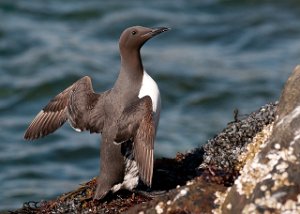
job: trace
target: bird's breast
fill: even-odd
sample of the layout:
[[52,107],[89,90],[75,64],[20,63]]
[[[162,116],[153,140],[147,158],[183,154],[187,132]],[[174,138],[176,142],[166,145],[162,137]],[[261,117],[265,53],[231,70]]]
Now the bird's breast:
[[160,92],[158,87],[156,83],[145,70],[144,70],[142,82],[141,87],[139,92],[138,97],[141,98],[145,96],[150,96],[152,101],[152,108],[154,113],[154,117],[156,125],[157,126],[159,118],[161,103]]

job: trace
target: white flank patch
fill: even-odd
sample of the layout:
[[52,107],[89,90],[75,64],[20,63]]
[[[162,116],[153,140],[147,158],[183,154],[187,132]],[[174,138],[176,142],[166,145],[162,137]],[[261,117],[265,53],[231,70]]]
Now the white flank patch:
[[111,188],[112,193],[113,192],[114,193],[118,191],[122,188],[122,184],[120,183],[115,185]]
[[156,127],[157,127],[159,120],[160,111],[161,105],[161,101],[159,89],[156,83],[148,74],[145,70],[144,70],[142,83],[138,97],[141,98],[145,96],[150,96],[152,101],[152,105],[154,114],[155,123]]
[[138,184],[139,177],[139,173],[136,161],[135,160],[131,160],[131,157],[127,158],[125,158],[125,164],[126,166],[125,171],[125,175],[124,180],[122,186],[127,189],[130,190],[134,189]]
[[138,184],[139,178],[139,173],[137,165],[135,160],[132,159],[132,152],[127,159],[126,157],[124,158],[125,164],[125,174],[124,179],[122,183],[119,183],[113,186],[111,189],[112,192],[115,192],[121,189],[133,190]]
[[78,128],[74,128],[75,131],[78,132],[82,132],[82,130]]
[[71,127],[77,132],[82,132],[82,130],[78,128],[75,128],[72,124],[71,120],[69,119],[68,121]]

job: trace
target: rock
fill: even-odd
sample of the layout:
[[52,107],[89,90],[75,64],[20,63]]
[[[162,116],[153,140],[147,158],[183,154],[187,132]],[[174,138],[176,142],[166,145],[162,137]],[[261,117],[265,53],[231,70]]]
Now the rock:
[[[70,193],[64,194],[56,199],[48,201],[42,201],[38,203],[32,202],[24,203],[23,208],[16,210],[10,213],[120,213],[124,212],[131,213],[198,213],[209,212],[216,207],[215,201],[218,200],[218,195],[224,195],[227,188],[226,186],[230,186],[238,175],[238,165],[242,163],[238,158],[252,140],[253,136],[265,125],[273,122],[276,104],[267,104],[267,105],[252,113],[247,118],[237,120],[228,124],[224,131],[211,140],[206,147],[197,148],[191,152],[184,154],[179,153],[174,159],[162,158],[155,161],[153,186],[152,190],[165,190],[166,193],[156,198],[152,199],[145,196],[124,191],[110,196],[103,202],[92,201],[92,197],[95,190],[96,184],[95,178]],[[222,161],[208,162],[204,160],[221,160],[220,153],[224,148],[224,142],[226,142],[226,150],[224,154],[234,158],[226,168],[220,168]],[[227,140],[235,138],[239,140],[232,142]],[[238,129],[232,130],[232,127],[243,127]],[[240,149],[236,150],[237,144]]]
[[[252,140],[253,136],[266,125],[274,122],[275,114],[276,104],[268,104],[246,117],[230,123],[225,129],[205,146],[184,154],[179,153],[176,157],[171,159],[163,158],[155,160],[153,185],[152,190],[166,190],[165,194],[153,199],[138,194],[134,194],[125,191],[112,195],[102,202],[94,202],[91,200],[96,186],[96,180],[94,179],[82,185],[78,189],[50,201],[44,201],[37,203],[25,203],[22,208],[11,213],[120,213],[124,212],[131,213],[201,213],[206,212],[208,213],[224,200],[220,200],[220,195],[224,195],[227,187],[232,185],[234,180],[239,174],[239,165],[244,163],[237,158],[246,148]],[[224,154],[235,158],[231,162],[228,168],[220,168],[222,161],[208,162],[204,160],[221,160],[220,153],[224,148],[224,139],[226,139],[226,149]],[[242,127],[242,128],[232,131],[232,127]],[[239,141],[232,142],[227,139],[239,139]],[[240,149],[236,150],[237,144]],[[219,203],[214,202],[219,200]]]
[[163,196],[156,198],[149,202],[140,204],[129,209],[126,213],[131,214],[142,213],[146,214],[157,213],[168,213],[172,214],[178,213],[182,214],[189,213],[210,213],[215,206],[214,201],[216,197],[214,192],[224,192],[227,188],[223,185],[216,184],[205,181],[201,176],[188,182],[184,185],[170,191]]
[[287,81],[279,101],[276,119],[274,123],[273,130],[271,134],[255,157],[247,163],[242,170],[240,175],[236,180],[234,184],[229,190],[224,202],[221,206],[222,213],[300,213],[300,66],[297,66],[292,74]]
[[204,146],[184,154],[179,153],[175,158],[163,158],[155,160],[152,190],[158,191],[162,190],[166,192],[155,198],[150,198],[144,195],[123,191],[110,195],[103,201],[92,201],[96,185],[95,178],[70,193],[64,194],[53,200],[36,203],[32,202],[24,203],[24,207],[10,213],[152,213],[211,213],[237,213],[255,211],[255,212],[294,209],[299,207],[300,200],[299,191],[299,177],[300,131],[299,127],[300,109],[299,105],[300,99],[300,84],[295,83],[300,80],[300,66],[288,80],[281,97],[277,112],[278,116],[273,126],[277,104],[267,104],[246,117],[239,117],[237,111],[233,122],[228,123],[226,128]]
[[225,181],[228,185],[232,185],[233,180],[239,175],[240,168],[243,163],[239,160],[239,156],[244,152],[248,144],[252,143],[253,137],[263,129],[267,125],[273,122],[275,118],[275,114],[277,105],[276,103],[271,103],[261,107],[258,111],[253,112],[243,119],[239,119],[237,116],[237,110],[236,112],[235,121],[229,123],[225,129],[215,137],[209,140],[208,143],[203,146],[204,152],[203,161],[200,165],[199,169],[209,169],[212,174],[216,174],[220,171],[227,174],[229,178]]

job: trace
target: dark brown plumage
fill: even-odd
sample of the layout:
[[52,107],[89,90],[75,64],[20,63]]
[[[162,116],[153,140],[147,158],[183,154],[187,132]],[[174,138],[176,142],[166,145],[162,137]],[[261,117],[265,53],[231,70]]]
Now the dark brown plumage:
[[[146,185],[151,186],[153,173],[153,158],[154,142],[159,116],[159,92],[157,86],[148,74],[144,71],[140,55],[140,49],[147,40],[160,33],[167,31],[169,28],[163,28],[153,29],[136,26],[126,29],[122,34],[119,42],[121,58],[121,67],[119,76],[113,88],[100,94],[95,93],[92,87],[91,79],[87,76],[82,78],[53,98],[37,115],[29,126],[24,136],[26,140],[34,140],[38,138],[43,137],[53,132],[65,123],[67,120],[74,129],[78,131],[88,131],[102,134],[101,157],[100,169],[101,173],[98,179],[98,186],[95,195],[95,199],[102,199],[110,190],[114,192],[124,188],[131,190],[137,186],[139,177]],[[158,97],[154,94],[151,88],[144,88],[150,86],[157,90]]]

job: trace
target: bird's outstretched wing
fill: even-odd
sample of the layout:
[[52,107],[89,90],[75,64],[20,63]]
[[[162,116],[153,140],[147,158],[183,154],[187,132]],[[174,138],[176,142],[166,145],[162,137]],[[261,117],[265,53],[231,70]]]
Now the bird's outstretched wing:
[[118,123],[118,133],[116,137],[115,142],[123,142],[130,139],[133,141],[133,148],[134,158],[137,163],[138,168],[140,176],[143,182],[149,186],[151,186],[152,182],[153,170],[153,164],[154,158],[153,153],[154,149],[155,129],[155,123],[153,117],[152,105],[152,101],[149,96],[145,96],[130,107],[126,108],[121,117]]
[[[101,122],[101,104],[101,98],[104,94],[96,94],[93,89],[90,77],[85,76],[56,96],[39,112],[29,126],[24,136],[25,140],[33,140],[38,138],[43,137],[53,132],[61,126],[68,120],[71,126],[78,131],[89,130],[92,132],[101,132],[103,125]],[[99,107],[99,120],[94,119],[92,123],[90,120],[90,113],[94,110],[95,106]]]

